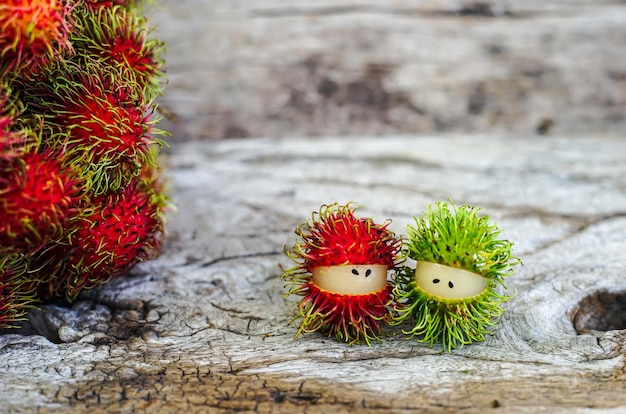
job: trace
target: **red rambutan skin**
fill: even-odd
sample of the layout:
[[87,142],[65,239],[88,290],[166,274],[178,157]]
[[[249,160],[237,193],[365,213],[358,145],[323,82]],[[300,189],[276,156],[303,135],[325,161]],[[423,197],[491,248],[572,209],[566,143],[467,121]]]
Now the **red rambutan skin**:
[[90,191],[96,195],[124,188],[133,177],[138,175],[143,165],[151,165],[155,163],[156,153],[151,150],[151,144],[161,142],[152,136],[161,132],[152,128],[155,121],[151,119],[151,104],[145,100],[137,85],[126,81],[120,72],[96,63],[86,64],[84,68],[71,62],[51,70],[51,77],[57,82],[54,87],[45,82],[38,83],[29,99],[35,105],[46,108],[46,124],[54,133],[48,141],[49,145],[67,149],[66,154],[83,173]]
[[71,301],[81,290],[95,287],[127,271],[135,264],[155,257],[159,251],[161,234],[164,230],[163,203],[164,197],[156,192],[143,181],[135,180],[121,192],[96,197],[84,213],[76,218],[72,224],[74,228],[66,245],[60,244],[51,248],[39,259],[51,264],[55,269],[46,269],[45,273],[54,275],[39,288],[42,297],[49,298],[64,296]]
[[319,331],[330,337],[334,336],[338,341],[353,344],[365,343],[369,345],[380,337],[383,331],[384,324],[388,322],[390,315],[388,306],[391,301],[391,286],[388,282],[387,287],[371,294],[359,295],[345,295],[333,293],[320,288],[311,281],[302,286],[304,296],[299,304],[300,317],[304,318],[298,333]]
[[393,233],[387,229],[390,222],[380,225],[374,223],[372,219],[356,217],[354,213],[355,207],[349,204],[345,206],[330,206],[321,209],[317,217],[299,227],[295,232],[302,239],[296,246],[293,255],[302,260],[302,268],[308,272],[319,266],[330,266],[346,264],[381,264],[393,269],[396,265],[397,257],[401,247],[401,241],[395,238]]
[[35,249],[45,243],[50,239],[60,235],[78,197],[78,185],[69,169],[64,168],[58,154],[47,152],[36,152],[32,151],[21,156],[14,157],[8,164],[12,167],[5,166],[0,182],[0,246],[8,247],[16,251],[24,251],[28,249]]
[[55,116],[58,122],[69,130],[71,141],[91,151],[93,155],[92,162],[98,162],[108,155],[114,154],[124,157],[134,157],[137,151],[145,150],[143,146],[146,135],[148,117],[144,114],[147,108],[134,104],[131,90],[123,86],[117,87],[107,83],[103,85],[91,84],[86,85],[85,95],[78,97],[76,101],[67,101],[62,103],[64,111]]
[[52,56],[57,52],[70,47],[68,37],[71,29],[67,19],[69,15],[69,9],[65,1],[59,0],[4,0],[0,6],[0,56],[6,59],[12,59],[15,66],[31,63],[37,60]]
[[336,337],[340,341],[352,344],[365,342],[369,345],[373,339],[377,339],[382,331],[382,324],[388,320],[389,314],[388,306],[391,302],[389,283],[386,289],[366,295],[347,295],[330,292],[320,288],[312,282],[312,272],[315,267],[324,266],[382,264],[393,270],[398,269],[402,260],[399,256],[401,248],[401,239],[388,229],[389,221],[382,225],[376,224],[372,219],[356,217],[354,213],[356,207],[350,203],[344,206],[336,204],[322,207],[319,212],[313,214],[312,219],[296,229],[296,234],[300,237],[292,250],[284,250],[297,265],[285,271],[281,277],[290,287],[287,294],[296,294],[303,297],[299,304],[299,315],[302,319],[298,333],[320,331]]

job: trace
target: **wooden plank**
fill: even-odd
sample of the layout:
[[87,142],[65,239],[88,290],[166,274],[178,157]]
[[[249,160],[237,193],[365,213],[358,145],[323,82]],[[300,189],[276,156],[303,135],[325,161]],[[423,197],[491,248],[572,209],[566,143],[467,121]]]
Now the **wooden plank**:
[[487,131],[532,134],[576,134],[623,130],[626,125],[626,74],[623,63],[626,59],[626,7],[614,1],[552,2],[527,1],[493,2],[431,1],[315,1],[205,1],[201,2],[162,0],[162,7],[151,13],[151,22],[158,27],[156,35],[168,43],[168,91],[159,103],[178,117],[179,123],[164,123],[177,139],[195,139],[250,136],[287,137],[300,136]]
[[[626,408],[624,307],[626,248],[626,197],[624,175],[626,141],[618,138],[537,138],[483,135],[439,135],[303,140],[250,139],[176,144],[168,157],[172,194],[179,207],[169,223],[169,235],[161,258],[135,267],[129,276],[116,279],[101,289],[88,292],[70,309],[47,304],[24,329],[41,335],[0,335],[0,396],[5,412],[233,412],[402,412],[420,408],[435,412],[618,412]],[[392,230],[400,234],[430,202],[448,199],[478,205],[502,227],[524,264],[507,283],[518,295],[504,305],[506,310],[491,338],[449,353],[403,338],[399,328],[389,330],[396,335],[375,346],[349,346],[313,333],[293,340],[297,327],[287,324],[296,310],[295,298],[284,299],[278,264],[289,264],[282,247],[295,241],[293,230],[323,203],[356,201],[362,204],[361,214],[378,220],[393,219]]]

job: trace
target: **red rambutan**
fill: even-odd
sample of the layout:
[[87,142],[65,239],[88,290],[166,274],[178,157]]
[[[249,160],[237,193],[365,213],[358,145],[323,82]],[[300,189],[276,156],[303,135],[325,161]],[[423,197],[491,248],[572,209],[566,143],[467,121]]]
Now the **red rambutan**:
[[338,341],[353,344],[364,342],[369,344],[378,338],[383,330],[383,324],[389,319],[389,311],[387,307],[390,303],[391,287],[388,283],[384,288],[368,294],[356,295],[336,294],[323,289],[316,285],[313,281],[309,281],[305,286],[307,293],[299,303],[300,316],[303,320],[298,333],[312,332],[319,331],[330,336],[334,335]]
[[371,218],[359,218],[354,215],[355,208],[351,203],[344,206],[334,205],[322,206],[319,213],[314,213],[312,219],[296,229],[296,234],[300,237],[293,249],[284,251],[298,265],[285,271],[281,277],[290,287],[288,293],[303,296],[299,304],[299,314],[293,319],[302,318],[298,333],[318,331],[350,344],[363,343],[371,344],[372,340],[377,340],[382,332],[382,325],[390,318],[391,287],[387,279],[387,270],[397,270],[400,264],[398,256],[402,242],[387,228],[390,222],[378,226]]
[[45,116],[47,126],[57,134],[53,136],[58,142],[47,142],[52,146],[67,149],[67,156],[75,162],[87,181],[87,187],[94,195],[98,195],[123,188],[133,177],[137,176],[144,165],[154,165],[156,153],[150,149],[152,143],[162,143],[152,135],[162,133],[152,127],[156,120],[151,119],[152,104],[146,101],[136,84],[126,82],[124,76],[117,71],[93,62],[80,66],[71,63],[63,64],[51,71],[55,83],[40,83],[31,97],[35,104],[48,109]]
[[149,31],[144,17],[139,16],[120,7],[116,6],[112,8],[103,7],[93,12],[85,11],[81,17],[83,29],[81,35],[74,38],[73,43],[76,49],[80,49],[104,63],[118,68],[135,76],[138,83],[144,85],[152,85],[155,92],[158,92],[158,79],[162,74],[161,69],[162,63],[160,56],[163,43],[157,40],[147,38]]
[[2,178],[0,178],[0,245],[18,251],[38,248],[52,238],[57,237],[63,232],[65,223],[78,196],[78,185],[71,171],[63,167],[62,158],[58,154],[45,151],[36,152],[32,150],[19,156],[14,157],[4,165]]
[[0,6],[0,56],[13,61],[14,65],[27,65],[41,59],[45,60],[62,50],[70,48],[68,38],[71,28],[68,22],[69,8],[65,1],[61,0],[4,0]]
[[60,244],[51,248],[40,256],[39,261],[45,260],[49,264],[44,266],[46,274],[51,275],[40,289],[44,297],[55,297],[64,295],[71,300],[82,290],[92,288],[105,282],[116,276],[126,272],[135,264],[155,257],[159,253],[161,235],[164,231],[166,199],[163,195],[156,191],[158,184],[135,178],[123,191],[102,195],[91,200],[83,213],[73,219],[71,232],[66,245]]

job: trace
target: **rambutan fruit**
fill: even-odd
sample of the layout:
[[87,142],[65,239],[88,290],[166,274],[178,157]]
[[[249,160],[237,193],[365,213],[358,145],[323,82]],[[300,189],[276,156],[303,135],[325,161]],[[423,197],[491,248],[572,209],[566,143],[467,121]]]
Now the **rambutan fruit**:
[[44,117],[47,127],[56,133],[50,136],[58,138],[48,140],[48,145],[67,149],[67,155],[83,173],[89,191],[96,195],[124,188],[131,179],[139,174],[144,165],[154,165],[156,153],[150,149],[152,144],[162,144],[153,136],[162,132],[152,127],[157,121],[151,118],[152,104],[146,101],[140,89],[133,81],[127,82],[122,73],[94,62],[78,66],[74,63],[64,63],[51,70],[52,83],[44,82],[37,84],[28,98],[35,105],[44,108]]
[[69,168],[64,167],[60,154],[48,151],[39,152],[32,150],[4,162],[0,186],[0,245],[22,252],[40,247],[51,239],[61,235],[72,208],[78,197],[78,185],[73,173]]
[[148,31],[145,19],[137,16],[136,0],[5,0],[0,6],[0,181],[0,326],[16,314],[17,292],[36,292],[39,298],[51,299],[63,296],[71,301],[83,289],[96,286],[126,271],[134,264],[154,257],[158,251],[164,227],[167,202],[155,174],[157,153],[162,141],[154,136],[164,133],[153,127],[159,121],[152,116],[161,68],[160,43],[146,39]]
[[47,298],[63,296],[72,301],[81,290],[95,287],[127,271],[135,264],[156,257],[160,248],[160,237],[164,231],[166,202],[164,195],[157,191],[159,186],[158,182],[136,178],[125,189],[95,197],[84,207],[84,211],[73,219],[71,225],[72,229],[65,243],[61,243],[51,247],[40,255],[39,262],[45,262],[40,293]]
[[75,36],[72,40],[74,47],[105,64],[113,66],[119,69],[128,76],[134,76],[138,84],[151,86],[151,92],[159,93],[159,79],[162,75],[162,67],[163,63],[160,57],[163,47],[163,43],[157,40],[147,38],[149,31],[145,18],[118,6],[111,8],[102,7],[94,11],[86,10],[79,15],[83,27],[80,35]]
[[415,324],[412,328],[404,332],[410,338],[417,337],[420,342],[428,342],[432,347],[435,342],[440,342],[445,350],[449,352],[459,346],[485,340],[485,336],[490,334],[489,328],[496,324],[495,318],[501,315],[505,310],[499,305],[512,297],[497,292],[499,286],[505,289],[504,278],[513,275],[513,266],[520,263],[520,259],[511,255],[513,243],[499,238],[501,230],[489,221],[489,217],[478,215],[479,209],[467,205],[455,206],[452,202],[432,204],[421,218],[416,218],[416,227],[407,226],[408,232],[404,255],[416,261],[415,269],[406,267],[398,273],[394,281],[395,310],[397,314],[391,324],[399,324],[408,319],[413,319]]
[[321,207],[319,213],[314,213],[311,219],[297,228],[296,233],[299,237],[293,249],[285,249],[285,253],[298,265],[288,270],[283,269],[282,280],[286,281],[289,289],[286,295],[295,294],[303,296],[298,306],[299,312],[294,319],[302,318],[296,337],[302,333],[318,331],[329,336],[334,336],[338,341],[354,344],[365,343],[369,345],[375,340],[380,340],[384,324],[390,319],[391,286],[387,280],[388,271],[398,269],[401,261],[398,254],[401,248],[401,241],[388,229],[389,221],[382,225],[376,224],[371,218],[358,218],[354,213],[356,208],[352,203],[342,206],[335,204]]
[[4,0],[0,5],[0,58],[12,61],[15,66],[27,66],[39,61],[46,61],[59,52],[71,47],[68,40],[71,29],[69,21],[70,11],[69,2],[62,0]]

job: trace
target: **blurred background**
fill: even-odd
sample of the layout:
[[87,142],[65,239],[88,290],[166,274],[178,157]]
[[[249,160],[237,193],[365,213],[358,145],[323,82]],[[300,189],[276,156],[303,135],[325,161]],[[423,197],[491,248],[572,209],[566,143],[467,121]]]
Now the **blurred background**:
[[334,0],[161,0],[149,12],[151,26],[156,26],[155,36],[167,43],[167,74],[169,83],[159,103],[168,117],[159,126],[173,133],[172,141],[254,137],[275,137],[412,134],[448,132],[547,135],[623,134],[626,129],[626,0],[520,0],[500,1],[370,0],[356,1]]

